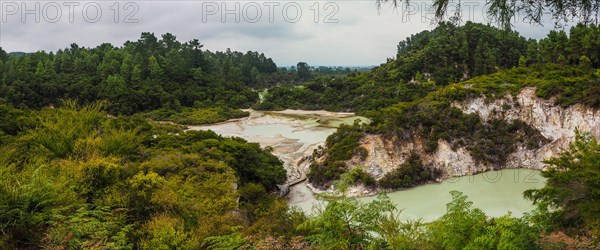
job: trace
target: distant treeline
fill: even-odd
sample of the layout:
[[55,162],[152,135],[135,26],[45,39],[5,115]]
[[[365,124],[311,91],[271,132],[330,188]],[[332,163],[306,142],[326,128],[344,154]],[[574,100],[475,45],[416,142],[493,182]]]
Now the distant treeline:
[[164,34],[160,40],[151,33],[143,33],[138,41],[128,41],[121,48],[106,43],[94,48],[82,48],[76,44],[55,53],[41,51],[20,56],[7,56],[3,50],[0,59],[0,99],[17,107],[36,108],[59,104],[59,99],[76,98],[85,103],[100,99],[108,100],[111,104],[109,111],[118,114],[129,114],[166,107],[173,109],[183,106],[202,106],[218,104],[234,107],[247,107],[254,103],[258,97],[247,85],[255,81],[260,76],[268,75],[277,71],[276,65],[263,55],[255,52],[242,53],[229,51],[214,53],[202,50],[202,46],[198,40],[181,43],[171,34]]
[[[321,68],[306,71],[306,77],[297,70],[281,70],[272,60],[261,53],[249,51],[245,53],[228,50],[224,52],[212,52],[204,49],[198,40],[179,42],[174,35],[167,33],[158,38],[152,33],[143,33],[138,41],[127,41],[121,48],[105,43],[93,48],[85,48],[72,43],[70,47],[53,52],[40,51],[32,53],[15,52],[8,53],[0,48],[0,103],[9,103],[16,107],[35,108],[59,104],[61,99],[76,98],[85,104],[97,100],[108,100],[110,104],[109,111],[114,114],[129,114],[160,109],[172,110],[177,112],[183,107],[207,108],[212,107],[246,108],[258,102],[258,92],[254,90],[284,84],[300,84],[314,76],[347,74],[347,70],[339,70],[335,68]],[[307,63],[298,63],[304,66],[308,68]]]

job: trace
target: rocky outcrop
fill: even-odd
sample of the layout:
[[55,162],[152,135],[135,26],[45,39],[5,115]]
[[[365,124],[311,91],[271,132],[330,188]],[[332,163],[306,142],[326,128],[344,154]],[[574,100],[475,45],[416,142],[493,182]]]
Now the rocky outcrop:
[[493,170],[493,166],[489,166],[476,162],[471,155],[469,151],[461,147],[453,150],[449,143],[443,140],[438,141],[438,149],[433,153],[426,153],[425,148],[425,141],[419,137],[414,137],[409,140],[401,140],[386,138],[380,135],[366,135],[361,142],[361,146],[368,150],[369,155],[363,160],[357,157],[353,158],[346,163],[351,167],[363,166],[366,171],[377,179],[381,178],[407,160],[413,152],[418,154],[425,165],[440,169],[443,175],[442,178],[467,175],[489,170]]
[[543,160],[556,155],[568,148],[569,144],[575,139],[575,130],[590,132],[595,138],[600,138],[600,111],[578,104],[572,106],[566,109],[554,104],[554,100],[548,100],[536,97],[536,88],[525,88],[516,96],[509,96],[489,102],[482,98],[472,100],[460,103],[455,103],[454,106],[459,108],[466,113],[477,113],[483,120],[496,119],[502,119],[508,121],[519,119],[537,130],[546,138],[551,142],[536,150],[528,150],[521,148],[511,155],[506,167],[526,167],[539,169],[543,168]]
[[600,137],[600,115],[599,111],[577,104],[565,109],[554,104],[554,100],[548,100],[536,97],[535,88],[525,88],[515,97],[508,95],[506,97],[489,102],[484,98],[480,98],[460,103],[455,103],[454,106],[459,108],[466,113],[478,113],[482,119],[487,120],[494,118],[503,119],[509,121],[517,119],[521,120],[540,131],[543,136],[553,141],[563,138],[569,138],[573,140],[576,128],[582,131],[589,131],[596,137]]
[[355,157],[346,162],[350,167],[363,166],[368,173],[379,179],[405,161],[413,151],[419,154],[424,164],[441,170],[444,178],[473,174],[498,168],[520,168],[543,169],[544,165],[543,161],[560,153],[574,140],[576,129],[590,132],[595,138],[600,138],[600,112],[578,104],[565,109],[554,104],[554,100],[546,100],[535,96],[535,88],[525,88],[516,96],[508,95],[501,99],[491,100],[482,97],[452,104],[466,113],[477,113],[483,120],[498,119],[509,121],[517,119],[522,121],[539,131],[550,142],[537,149],[529,149],[521,145],[510,155],[503,166],[493,166],[475,161],[468,150],[464,148],[452,148],[448,142],[440,140],[436,151],[432,153],[426,153],[424,140],[415,136],[409,139],[385,138],[380,135],[367,135],[362,139],[361,144],[368,152],[368,156],[364,159]]

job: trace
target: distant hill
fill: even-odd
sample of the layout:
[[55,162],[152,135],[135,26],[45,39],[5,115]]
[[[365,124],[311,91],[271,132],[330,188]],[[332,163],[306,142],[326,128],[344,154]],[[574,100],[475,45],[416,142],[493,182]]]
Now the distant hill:
[[27,54],[29,53],[23,52],[9,52],[8,55],[11,56],[17,57],[22,56]]

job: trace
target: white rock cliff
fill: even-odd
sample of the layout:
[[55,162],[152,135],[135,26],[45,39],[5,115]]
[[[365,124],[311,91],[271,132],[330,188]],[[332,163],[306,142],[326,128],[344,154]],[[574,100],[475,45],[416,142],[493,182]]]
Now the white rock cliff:
[[[477,113],[483,120],[496,119],[503,119],[507,121],[518,119],[540,131],[550,142],[535,150],[520,147],[508,157],[506,164],[495,168],[519,168],[544,169],[544,161],[550,157],[555,156],[568,147],[569,143],[574,140],[576,129],[589,132],[595,137],[600,139],[600,111],[577,104],[565,109],[554,104],[554,100],[546,100],[535,96],[535,88],[525,88],[516,96],[507,95],[503,98],[491,101],[482,97],[452,104],[466,113]],[[415,138],[393,142],[378,135],[367,135],[362,139],[361,144],[370,154],[363,160],[356,157],[346,162],[350,167],[365,166],[365,170],[377,179],[381,178],[406,160],[412,152],[418,152],[424,164],[442,170],[444,178],[473,174],[494,169],[495,167],[481,163],[477,163],[465,148],[452,149],[448,142],[440,140],[436,152],[426,154],[424,142],[421,138]]]

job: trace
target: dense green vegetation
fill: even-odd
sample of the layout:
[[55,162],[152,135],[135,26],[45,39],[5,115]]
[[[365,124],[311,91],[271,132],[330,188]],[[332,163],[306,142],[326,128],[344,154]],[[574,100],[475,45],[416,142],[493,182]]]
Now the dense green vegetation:
[[588,232],[596,237],[596,241],[600,235],[600,198],[598,194],[600,190],[600,144],[589,134],[576,133],[577,139],[571,146],[569,151],[564,152],[560,155],[547,161],[550,167],[541,173],[547,180],[547,184],[544,188],[537,190],[530,190],[524,194],[540,207],[538,213],[533,217],[537,223],[544,223],[552,229],[567,230],[573,228]]
[[387,174],[381,179],[378,181],[380,187],[387,189],[393,189],[408,188],[413,187],[421,183],[436,180],[434,179],[442,174],[435,170],[424,167],[422,161],[418,155],[413,153],[405,162]]
[[334,185],[336,189],[344,193],[349,187],[357,185],[363,185],[367,187],[373,187],[377,184],[375,178],[369,174],[362,167],[358,167],[352,169],[347,172],[340,175],[340,179],[335,182]]
[[187,108],[185,107],[178,110],[172,110],[163,108],[146,113],[143,116],[150,119],[160,121],[170,121],[178,124],[187,125],[196,125],[209,124],[221,122],[231,119],[246,117],[250,114],[238,109],[233,109],[226,107],[195,108]]
[[[327,156],[323,162],[313,162],[310,166],[310,171],[307,176],[311,183],[319,187],[326,187],[333,183],[332,181],[340,178],[348,170],[344,161],[350,159],[354,154],[363,159],[366,158],[368,153],[366,149],[359,147],[359,140],[363,137],[365,125],[361,124],[356,120],[353,125],[347,125],[343,124],[331,135],[327,139],[325,143],[327,150]],[[318,158],[324,156],[317,151],[313,155],[313,157]],[[350,174],[355,176],[362,173],[355,172],[357,173]],[[370,181],[366,181],[371,185]],[[365,179],[361,177],[360,179]]]
[[[353,69],[348,67],[336,66],[338,67],[330,66],[310,66],[305,62],[299,62],[296,66],[292,66],[288,68],[281,68],[281,73],[287,76],[288,78],[287,82],[294,82],[294,85],[301,84],[312,79],[321,77],[344,76],[353,73],[361,72],[365,72],[369,70],[369,67],[353,67]],[[286,81],[282,81],[283,84]]]
[[[46,106],[54,106],[60,104],[60,99],[69,98],[77,99],[84,103],[88,103],[98,100],[109,100],[108,111],[112,114],[133,114],[146,111],[160,110],[156,116],[172,120],[179,120],[169,117],[187,107],[204,108],[216,108],[229,111],[233,109],[250,107],[258,101],[258,92],[254,90],[280,84],[294,84],[302,82],[306,79],[290,71],[279,69],[272,60],[257,52],[242,53],[228,50],[224,52],[212,52],[204,49],[198,40],[180,42],[171,34],[167,33],[158,38],[152,33],[143,33],[138,41],[127,41],[122,47],[116,47],[110,44],[103,44],[94,48],[84,48],[74,44],[55,53],[42,51],[10,56],[0,48],[0,103],[9,103],[16,107],[39,109]],[[346,74],[346,71],[339,72],[323,68],[321,73],[317,69],[314,75]],[[240,116],[225,114],[226,118]],[[190,118],[194,124],[198,118]],[[189,113],[181,116],[194,116]]]
[[319,163],[315,162],[311,163],[307,176],[310,183],[318,187],[329,187],[334,180],[338,180],[342,175],[348,171],[347,165],[342,161],[324,161],[326,162]]
[[4,135],[0,150],[0,212],[0,248],[29,248],[33,247],[110,249],[117,248],[174,248],[193,249],[201,247],[206,237],[227,234],[241,225],[249,225],[245,229],[277,235],[286,231],[285,227],[293,225],[283,221],[278,226],[271,216],[277,218],[289,212],[283,201],[276,200],[270,192],[276,189],[276,184],[284,182],[287,176],[280,160],[255,144],[236,138],[224,138],[212,132],[196,131],[183,132],[179,127],[148,122],[138,117],[109,117],[102,110],[104,103],[95,103],[79,108],[75,102],[67,101],[58,109],[45,108],[40,111],[22,111],[3,104],[0,108],[4,111],[0,128]]
[[471,97],[476,97],[483,95],[491,99],[502,97],[506,94],[516,95],[523,87],[536,87],[536,96],[547,99],[555,98],[555,103],[560,106],[565,108],[578,103],[594,108],[600,108],[600,70],[589,66],[585,62],[576,66],[566,66],[558,64],[541,64],[524,67],[519,67],[475,78],[442,90],[441,96],[453,100],[459,100]]
[[[87,103],[97,100],[108,100],[110,104],[108,111],[113,114],[130,114],[162,108],[170,110],[176,110],[182,107],[204,107],[225,106],[233,108],[248,107],[258,100],[258,94],[248,87],[260,77],[271,74],[277,70],[276,65],[262,54],[251,52],[244,54],[237,52],[212,52],[202,50],[202,46],[197,40],[181,43],[171,34],[163,34],[160,40],[151,33],[143,33],[139,41],[127,42],[121,47],[116,47],[110,44],[103,44],[94,48],[82,48],[75,44],[66,49],[48,53],[41,51],[17,57],[6,57],[0,64],[0,100],[16,107],[37,108],[60,104],[60,99],[71,98]],[[254,75],[245,75],[244,70],[249,67],[257,69],[258,73]]]
[[40,51],[33,53],[8,54],[0,47],[0,102],[24,109],[39,109],[43,107],[60,105],[60,100],[67,98],[76,99],[83,103],[89,103],[100,100],[109,101],[107,111],[114,115],[129,115],[143,112],[147,118],[189,125],[213,123],[246,116],[239,108],[248,108],[258,102],[258,89],[278,85],[291,85],[303,82],[315,76],[348,74],[350,70],[323,67],[312,69],[305,63],[298,63],[299,71],[280,68],[269,58],[257,52],[240,53],[235,51],[215,52],[204,50],[198,40],[180,43],[173,34],[167,33],[158,38],[152,33],[143,33],[138,41],[127,41],[122,47],[116,47],[110,44],[103,44],[94,48],[84,48],[74,44],[55,53]]
[[[576,101],[580,94],[593,93],[587,97],[589,103],[596,101],[599,92],[597,82],[593,81],[576,84],[590,79],[578,79],[574,76],[589,77],[588,69],[600,67],[600,40],[600,27],[595,25],[578,25],[571,28],[569,34],[563,31],[551,31],[546,38],[539,41],[526,39],[515,32],[496,29],[485,25],[467,22],[464,26],[457,26],[447,23],[442,23],[432,31],[425,31],[411,36],[399,44],[396,58],[387,62],[367,73],[361,74],[351,74],[347,77],[319,78],[305,84],[301,87],[278,87],[270,89],[265,101],[260,104],[258,108],[265,109],[282,109],[286,108],[305,109],[324,109],[334,111],[352,111],[367,115],[398,102],[410,102],[422,98],[429,92],[436,91],[451,83],[455,83],[480,76],[511,69],[516,66],[538,66],[522,74],[541,79],[527,84],[547,89],[544,97],[563,94]],[[561,66],[571,66],[584,70],[578,73],[569,73],[569,70],[557,70]],[[515,78],[504,78],[511,83],[519,82],[524,86],[525,81]],[[557,64],[547,68],[535,64]],[[497,81],[498,85],[489,87],[498,88],[504,83]],[[562,82],[566,78],[571,82]]]
[[254,108],[265,110],[298,109],[316,110],[323,109],[333,111],[353,111],[364,112],[370,110],[375,110],[389,106],[401,100],[413,100],[424,96],[427,92],[435,90],[435,85],[430,82],[419,84],[400,84],[395,81],[379,81],[376,77],[372,75],[374,71],[370,71],[372,72],[359,74],[353,73],[346,77],[332,77],[318,78],[312,81],[305,83],[301,86],[290,87],[284,86],[271,88],[267,94],[265,100]]
[[330,136],[326,139],[325,146],[327,147],[329,155],[329,159],[333,161],[337,161],[346,160],[350,158],[355,154],[359,154],[361,158],[365,159],[367,151],[359,147],[359,141],[363,135],[362,126],[357,120],[353,125],[349,125],[343,124]]

